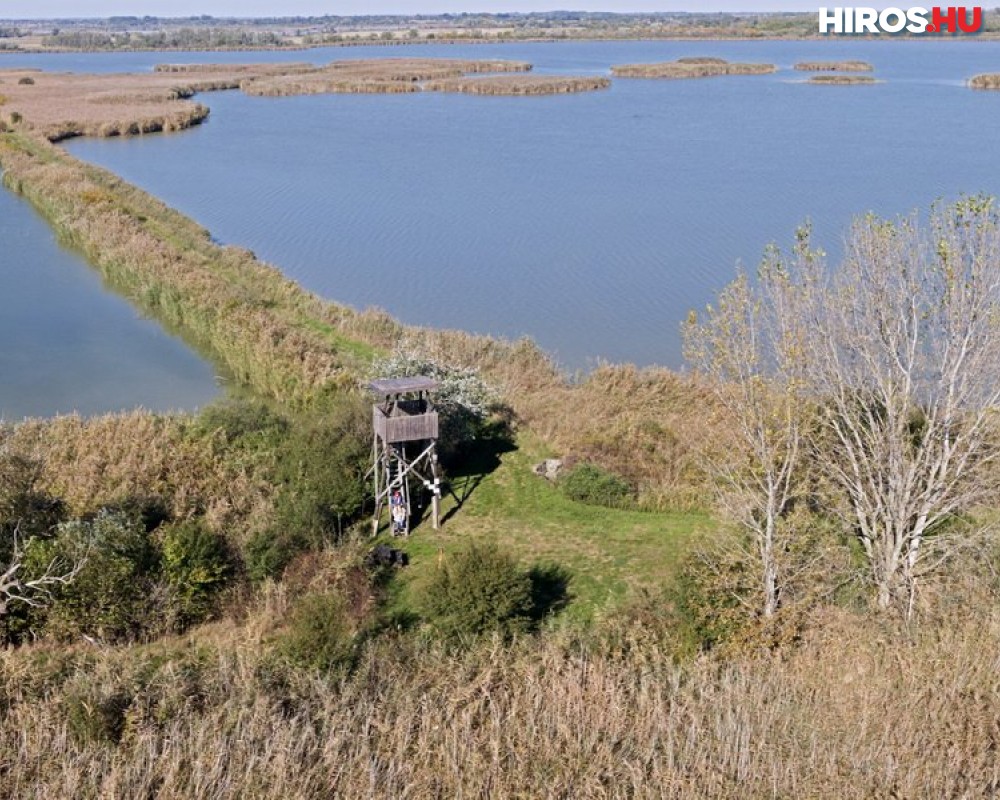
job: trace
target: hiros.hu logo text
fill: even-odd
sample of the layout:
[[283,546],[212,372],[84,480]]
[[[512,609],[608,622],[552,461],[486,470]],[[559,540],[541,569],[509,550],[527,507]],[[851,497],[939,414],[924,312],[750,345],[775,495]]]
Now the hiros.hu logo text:
[[833,33],[864,34],[899,33],[904,32],[913,34],[936,33],[976,33],[982,29],[983,17],[982,7],[934,7],[930,8],[916,7],[907,9],[887,8],[883,10],[867,7],[839,7],[831,8],[821,7],[819,11],[819,30],[820,34]]

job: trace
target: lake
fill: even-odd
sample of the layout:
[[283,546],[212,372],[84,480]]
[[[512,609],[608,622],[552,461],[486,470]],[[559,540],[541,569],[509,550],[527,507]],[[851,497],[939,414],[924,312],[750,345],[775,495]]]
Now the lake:
[[[1000,42],[852,41],[807,42],[591,42],[331,48],[287,53],[144,53],[0,57],[0,64],[86,71],[137,71],[165,61],[309,61],[406,55],[524,59],[543,73],[607,74],[613,63],[660,61],[698,54],[778,64],[776,75],[683,81],[615,80],[609,91],[567,96],[516,98],[429,94],[251,98],[234,91],[199,96],[213,110],[208,124],[180,134],[66,143],[71,153],[119,173],[199,221],[220,241],[248,247],[312,291],[355,306],[379,305],[406,322],[537,340],[571,370],[606,360],[681,366],[679,324],[691,308],[702,308],[733,275],[738,261],[752,269],[768,242],[791,243],[797,226],[811,219],[817,242],[835,258],[849,221],[858,213],[904,214],[968,192],[1000,193],[1000,159],[994,157],[1000,93],[970,91],[963,82],[975,73],[1000,70]],[[874,63],[877,86],[806,86],[795,61],[861,59]]]

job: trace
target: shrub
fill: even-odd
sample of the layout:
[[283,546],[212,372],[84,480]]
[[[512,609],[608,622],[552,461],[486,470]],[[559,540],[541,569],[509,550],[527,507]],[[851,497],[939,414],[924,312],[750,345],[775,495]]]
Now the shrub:
[[10,118],[11,124],[18,124],[22,122],[23,118],[22,113],[16,112],[11,112]]
[[162,574],[170,590],[177,623],[182,627],[202,621],[210,614],[216,595],[225,585],[232,572],[232,564],[224,539],[211,531],[198,521],[189,521],[167,527],[162,534]]
[[349,666],[354,655],[354,639],[348,614],[343,600],[337,593],[325,592],[318,594],[308,594],[301,598],[292,612],[288,628],[279,641],[279,650],[297,666],[324,671]]
[[634,490],[627,481],[619,476],[590,463],[581,463],[561,478],[559,485],[564,494],[572,500],[592,504],[619,508],[628,505],[634,497]]
[[359,397],[349,397],[336,404],[327,415],[302,421],[288,435],[278,453],[276,475],[279,491],[275,504],[277,524],[286,536],[300,537],[313,544],[319,544],[334,534],[338,536],[359,511],[366,494],[365,476],[371,452],[371,433],[370,408]]
[[32,77],[28,76],[24,76],[19,79],[18,82],[19,85],[34,85],[35,81]]
[[0,455],[0,559],[8,558],[12,548],[14,531],[17,530],[20,536],[26,539],[32,536],[47,535],[64,517],[64,506],[61,500],[52,496],[39,487],[42,471],[42,462],[18,454],[6,453]]
[[103,693],[96,686],[87,690],[70,692],[62,701],[70,734],[77,745],[82,746],[105,743],[117,744],[121,740],[125,727],[130,700],[125,693],[118,691]]
[[310,543],[304,533],[280,529],[268,529],[255,534],[246,545],[244,552],[244,558],[248,577],[256,583],[269,578],[278,579],[295,556],[308,549]]
[[276,441],[287,433],[288,422],[262,402],[242,399],[235,399],[213,404],[204,409],[197,418],[196,431],[202,434],[209,434],[216,431],[222,431],[228,441],[244,440],[252,437]]
[[519,567],[512,557],[491,545],[483,546],[473,545],[448,559],[427,585],[423,594],[423,609],[428,619],[444,634],[450,636],[475,635],[494,630],[507,634],[527,628],[535,605],[530,574]]
[[101,512],[93,520],[77,520],[60,525],[52,540],[32,540],[26,550],[25,573],[43,569],[56,557],[74,564],[84,552],[86,563],[73,581],[53,592],[54,603],[41,614],[46,632],[60,638],[74,638],[80,635],[87,635],[103,641],[118,641],[134,637],[146,631],[152,617],[156,568],[158,564],[157,554],[141,520],[119,513]]

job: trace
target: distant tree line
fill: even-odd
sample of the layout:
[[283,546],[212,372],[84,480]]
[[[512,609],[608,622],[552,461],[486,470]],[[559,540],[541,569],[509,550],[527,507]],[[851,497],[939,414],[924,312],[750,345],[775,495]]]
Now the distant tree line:
[[90,50],[140,49],[194,49],[244,47],[261,47],[280,46],[284,39],[276,32],[265,30],[214,28],[181,28],[167,31],[110,33],[91,31],[59,31],[43,38],[43,44],[50,47]]

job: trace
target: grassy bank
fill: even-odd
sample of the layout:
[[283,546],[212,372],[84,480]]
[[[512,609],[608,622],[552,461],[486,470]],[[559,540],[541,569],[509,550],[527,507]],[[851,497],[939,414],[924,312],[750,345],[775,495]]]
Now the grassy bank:
[[52,224],[61,238],[84,253],[109,283],[146,311],[183,333],[225,367],[226,371],[262,394],[296,406],[308,405],[326,393],[354,384],[355,368],[376,351],[348,334],[352,328],[365,329],[369,336],[388,321],[321,302],[243,249],[215,245],[206,230],[108,172],[82,163],[39,137],[9,132],[0,136],[0,161],[5,185],[27,198]]

